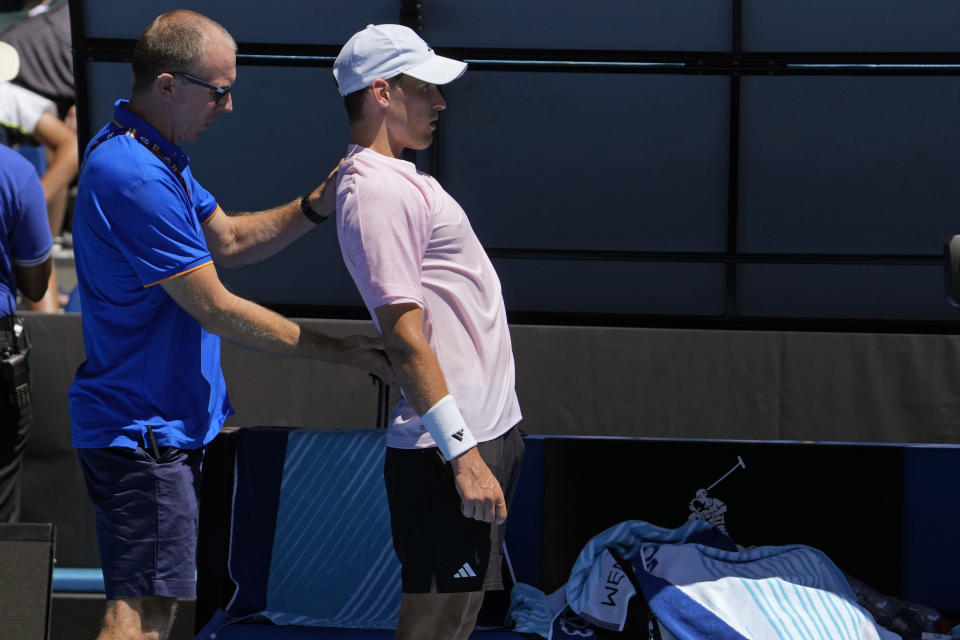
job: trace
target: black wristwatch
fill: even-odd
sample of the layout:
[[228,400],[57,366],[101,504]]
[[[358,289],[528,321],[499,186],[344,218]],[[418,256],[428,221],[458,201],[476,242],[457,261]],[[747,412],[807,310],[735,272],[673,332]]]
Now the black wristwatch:
[[328,217],[322,216],[314,211],[309,204],[309,194],[302,197],[300,204],[300,210],[309,220],[315,224],[320,224],[325,221]]

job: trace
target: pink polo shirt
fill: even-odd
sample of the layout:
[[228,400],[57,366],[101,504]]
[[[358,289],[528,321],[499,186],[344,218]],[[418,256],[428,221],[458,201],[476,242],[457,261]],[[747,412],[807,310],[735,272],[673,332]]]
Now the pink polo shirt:
[[[419,172],[412,163],[387,157],[361,146],[351,145],[339,172],[337,192],[337,233],[343,257],[379,332],[374,309],[385,304],[415,303],[425,311],[423,332],[438,359],[449,389],[478,443],[496,438],[520,421],[521,415],[515,389],[514,360],[499,279],[463,210],[430,175]],[[386,445],[398,448],[422,448],[436,445],[405,398],[393,410]]]

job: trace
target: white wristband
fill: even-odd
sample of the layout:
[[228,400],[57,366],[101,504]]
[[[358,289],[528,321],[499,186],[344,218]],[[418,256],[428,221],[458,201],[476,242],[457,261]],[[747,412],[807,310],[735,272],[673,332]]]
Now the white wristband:
[[466,424],[453,397],[448,394],[439,401],[421,417],[421,421],[433,438],[446,460],[451,460],[477,445],[476,441]]

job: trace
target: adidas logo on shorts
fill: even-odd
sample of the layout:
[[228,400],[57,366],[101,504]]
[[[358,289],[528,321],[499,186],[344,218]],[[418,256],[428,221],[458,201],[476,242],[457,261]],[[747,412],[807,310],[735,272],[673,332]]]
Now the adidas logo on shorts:
[[462,442],[464,435],[464,430],[462,429],[454,433],[450,436],[460,442]]
[[476,575],[469,563],[464,563],[463,565],[453,577],[456,579],[463,578],[471,578],[476,577]]

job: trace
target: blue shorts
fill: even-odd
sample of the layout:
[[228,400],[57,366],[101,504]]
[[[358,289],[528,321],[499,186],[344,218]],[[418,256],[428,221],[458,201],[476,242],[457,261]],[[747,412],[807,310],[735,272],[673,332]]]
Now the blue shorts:
[[199,486],[203,449],[183,450],[172,447],[161,448],[158,460],[141,447],[134,449],[110,447],[106,448],[82,448],[77,450],[88,492],[96,512],[96,527],[107,600],[158,596],[189,599],[196,597],[196,554]]

